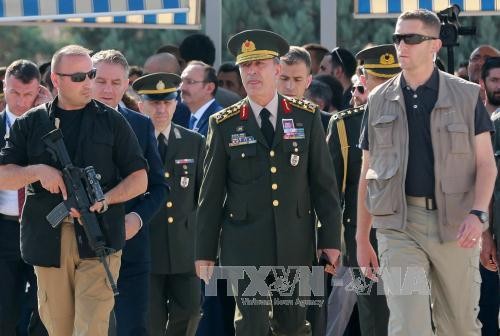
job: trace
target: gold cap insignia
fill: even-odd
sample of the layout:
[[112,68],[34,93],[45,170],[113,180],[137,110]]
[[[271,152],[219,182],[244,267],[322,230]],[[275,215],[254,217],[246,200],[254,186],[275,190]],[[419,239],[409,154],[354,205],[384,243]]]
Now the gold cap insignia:
[[389,53],[384,53],[380,58],[379,63],[382,65],[390,65],[395,63],[395,59],[394,55],[393,55]]
[[160,80],[156,85],[156,89],[159,90],[164,90],[165,88],[165,84],[164,82]]
[[253,41],[246,40],[242,45],[241,48],[241,52],[244,53],[255,51],[256,49],[255,45]]

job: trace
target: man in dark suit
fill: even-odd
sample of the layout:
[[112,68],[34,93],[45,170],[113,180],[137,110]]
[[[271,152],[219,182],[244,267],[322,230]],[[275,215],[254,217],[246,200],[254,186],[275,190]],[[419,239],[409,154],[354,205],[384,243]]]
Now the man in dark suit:
[[180,87],[182,102],[187,105],[191,113],[188,128],[205,136],[207,135],[209,117],[223,108],[215,101],[215,96],[218,86],[218,80],[214,68],[200,61],[191,61],[183,71],[181,75],[181,83]]
[[147,193],[131,200],[126,203],[126,213],[125,221],[127,241],[121,258],[122,262],[118,282],[118,288],[120,293],[116,298],[115,306],[116,326],[117,336],[129,336],[147,335],[148,322],[147,313],[148,308],[150,260],[149,251],[149,236],[148,223],[163,204],[167,193],[167,187],[164,181],[162,165],[158,151],[152,122],[149,118],[119,105],[121,99],[128,86],[128,64],[126,58],[117,50],[105,50],[97,53],[92,58],[93,64],[97,71],[95,81],[92,87],[92,94],[94,98],[116,109],[127,119],[138,139],[140,145],[149,167]]
[[150,226],[152,268],[151,272],[150,335],[194,335],[200,318],[200,280],[195,276],[194,263],[194,245],[196,220],[195,213],[202,176],[202,162],[204,155],[204,138],[199,134],[172,123],[171,121],[176,105],[177,88],[181,80],[176,74],[156,73],[141,77],[133,83],[133,88],[141,98],[139,105],[142,113],[150,116],[153,122],[163,163],[165,179],[171,188],[167,200],[153,219]]
[[[257,275],[269,286],[255,304],[244,304],[257,296],[241,297],[249,283],[248,278],[232,284],[237,306],[235,325],[237,335],[268,335],[270,325],[274,334],[299,335],[310,335],[310,328],[306,320],[306,305],[299,305],[298,287],[291,285],[292,304],[281,305],[280,281],[287,283],[291,280],[284,272],[290,271],[292,276],[296,275],[290,266],[311,266],[314,253],[324,253],[332,264],[340,254],[340,210],[332,164],[318,110],[315,104],[278,94],[276,84],[280,71],[279,57],[289,51],[288,43],[278,34],[261,30],[248,30],[233,36],[228,43],[228,48],[235,56],[248,97],[210,118],[207,152],[204,164],[204,177],[200,194],[196,248],[196,272],[205,282],[209,281],[220,245],[220,262],[222,266],[271,266],[268,274]],[[316,230],[314,212],[318,213],[322,226]],[[272,305],[272,316],[269,324],[269,305]]]
[[[3,284],[0,288],[0,335],[16,335],[16,327],[19,322],[21,305],[25,299],[29,301],[24,303],[30,310],[34,308],[36,317],[36,278],[33,271],[33,267],[27,264],[21,259],[19,235],[20,226],[19,219],[24,200],[24,188],[20,190],[0,190],[0,274],[2,274]],[[5,147],[5,136],[8,136],[11,127],[16,119],[22,115],[32,107],[51,100],[51,96],[47,89],[43,88],[40,84],[40,74],[36,64],[27,60],[16,60],[6,69],[4,93],[5,92],[6,107],[0,114],[0,148]],[[47,334],[38,318],[38,325],[41,331],[33,329],[34,325],[30,325],[31,332],[40,335]],[[19,331],[22,336],[27,332],[24,325],[20,325]],[[30,282],[30,291],[25,295],[26,283]]]

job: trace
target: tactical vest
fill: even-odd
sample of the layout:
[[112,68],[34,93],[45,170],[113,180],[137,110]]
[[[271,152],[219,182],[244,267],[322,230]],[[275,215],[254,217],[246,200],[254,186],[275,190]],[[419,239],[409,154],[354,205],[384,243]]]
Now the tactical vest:
[[[441,241],[455,241],[459,227],[473,205],[476,170],[474,145],[475,141],[474,112],[478,100],[479,86],[443,72],[439,71],[439,89],[438,98],[430,117],[430,128],[434,159],[435,193],[440,229]],[[408,126],[403,93],[401,87],[401,73],[379,87],[369,96],[368,136],[370,152],[370,165],[365,177],[368,181],[366,205],[373,218],[373,228],[393,228],[400,229],[405,227],[407,216],[407,207],[405,193],[405,183],[408,160]]]

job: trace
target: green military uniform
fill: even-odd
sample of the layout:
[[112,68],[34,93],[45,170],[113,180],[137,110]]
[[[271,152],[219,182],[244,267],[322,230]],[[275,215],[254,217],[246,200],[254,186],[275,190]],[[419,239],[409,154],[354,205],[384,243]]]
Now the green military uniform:
[[[363,277],[357,269],[356,240],[357,205],[358,187],[361,169],[362,157],[362,151],[358,147],[361,126],[365,105],[335,113],[330,120],[327,132],[327,141],[333,161],[343,207],[343,219],[345,248],[343,252],[343,264],[348,267],[354,267],[353,272],[356,281],[365,288],[359,287],[360,291],[358,297],[358,308],[360,324],[362,335],[387,335],[388,311],[386,300],[381,288],[377,289],[378,285]],[[396,51],[393,45],[381,45],[362,50],[355,56],[363,67],[365,74],[381,78],[391,78],[401,70],[397,61]],[[370,233],[370,240],[373,247],[377,251],[377,243],[374,228]]]
[[[197,133],[172,123],[166,141],[166,148],[159,147],[163,162],[165,181],[171,187],[165,203],[150,223],[151,263],[151,296],[150,305],[151,335],[164,335],[168,320],[167,335],[195,335],[200,315],[200,282],[194,272],[194,245],[197,201],[202,178],[202,167],[205,149],[204,137]],[[134,82],[134,88],[145,100],[170,100],[176,98],[176,87],[181,80],[177,75],[159,73],[142,77]]]
[[[309,102],[277,95],[278,106],[274,137],[270,146],[259,126],[248,97],[211,117],[207,142],[208,146],[204,167],[204,177],[200,193],[196,250],[196,259],[214,261],[220,249],[220,262],[222,266],[262,265],[277,266],[311,265],[316,248],[340,248],[340,210],[332,164],[325,141],[325,136],[317,106]],[[235,36],[227,43],[239,63],[276,57],[287,52],[288,46],[282,38],[273,33],[261,31],[246,31]],[[269,307],[256,305],[250,306],[242,304],[240,296],[236,296],[237,306],[236,335],[267,335],[269,324],[268,317]],[[305,323],[305,307],[274,305],[272,323],[273,332],[288,334],[310,334]],[[318,229],[316,243],[315,212],[323,225]],[[232,290],[241,294],[241,286]]]

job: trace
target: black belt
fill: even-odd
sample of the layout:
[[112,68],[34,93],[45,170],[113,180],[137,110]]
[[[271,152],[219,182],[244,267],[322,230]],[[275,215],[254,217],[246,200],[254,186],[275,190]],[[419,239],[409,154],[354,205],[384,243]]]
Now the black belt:
[[18,222],[19,221],[19,217],[17,216],[15,216],[3,214],[0,213],[0,220],[9,221],[14,221]]

